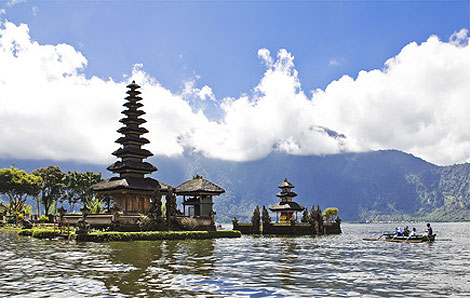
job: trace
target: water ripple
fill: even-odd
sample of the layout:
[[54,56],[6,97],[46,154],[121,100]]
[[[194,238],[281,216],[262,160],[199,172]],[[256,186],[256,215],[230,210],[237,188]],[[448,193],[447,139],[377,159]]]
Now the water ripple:
[[136,242],[120,243],[80,243],[56,240],[41,240],[0,232],[0,296],[19,297],[131,297],[139,296],[168,297],[332,297],[470,297],[470,252],[468,248],[470,243],[469,223],[432,225],[441,238],[453,238],[452,242],[437,241],[432,244],[369,242],[361,241],[365,237],[372,238],[394,228],[390,225],[376,225],[344,224],[342,235],[322,237],[274,237],[244,236],[238,239]]

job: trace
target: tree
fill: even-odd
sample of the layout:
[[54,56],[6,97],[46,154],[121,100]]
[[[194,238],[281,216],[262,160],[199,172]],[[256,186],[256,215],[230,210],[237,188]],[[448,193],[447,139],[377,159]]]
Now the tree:
[[262,220],[264,225],[267,225],[271,223],[271,218],[267,209],[263,204],[262,216]]
[[87,198],[87,199],[84,204],[89,210],[90,214],[98,214],[100,213],[102,209],[103,199],[100,198],[95,196],[90,197],[92,198]]
[[31,173],[41,177],[44,183],[40,195],[40,201],[43,206],[45,211],[45,215],[48,216],[50,211],[50,207],[56,203],[58,199],[62,197],[65,192],[66,185],[65,180],[66,174],[62,172],[58,166],[47,166],[49,167],[37,169]]
[[317,214],[316,210],[315,209],[315,204],[313,204],[311,209],[310,211],[308,223],[309,221],[312,225],[313,224],[316,218]]
[[310,222],[309,221],[309,215],[308,208],[305,208],[303,212],[303,216],[302,217],[301,222],[306,223]]
[[27,174],[24,170],[20,170],[12,166],[11,168],[5,168],[0,170],[0,193],[7,195],[10,201],[9,208],[9,214],[17,214],[25,209],[25,203],[28,195],[35,196],[39,193],[43,185],[43,180],[38,176],[34,174]]
[[254,210],[253,215],[251,219],[251,222],[253,226],[259,226],[260,224],[260,212],[258,204]]
[[[91,190],[91,186],[103,180],[101,173],[96,173],[89,171],[82,173],[75,171],[69,171],[65,176],[64,184],[65,182],[64,195],[60,199],[61,202],[67,201],[69,205],[71,210],[73,210],[76,203],[80,202],[85,206],[89,201],[93,200],[94,194],[95,193]],[[108,203],[108,209],[109,207],[109,201]]]
[[335,219],[338,213],[338,208],[328,208],[323,212],[323,216],[327,222],[334,222]]

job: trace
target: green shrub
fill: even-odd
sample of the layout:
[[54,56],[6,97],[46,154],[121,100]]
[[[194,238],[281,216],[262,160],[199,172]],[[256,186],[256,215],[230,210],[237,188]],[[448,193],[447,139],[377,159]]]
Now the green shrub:
[[18,230],[18,235],[21,236],[32,236],[33,230],[34,229],[23,229],[19,231]]
[[326,222],[334,222],[335,219],[338,213],[338,208],[330,208],[332,207],[328,208],[323,212],[323,216]]
[[41,238],[39,239],[48,238],[53,238],[60,235],[60,234],[59,230],[43,229],[23,229],[19,231],[18,230],[18,235],[23,236],[31,236],[35,238]]
[[46,238],[52,238],[56,237],[60,235],[60,232],[61,231],[57,230],[37,229],[35,230],[33,230],[32,237],[41,239]]

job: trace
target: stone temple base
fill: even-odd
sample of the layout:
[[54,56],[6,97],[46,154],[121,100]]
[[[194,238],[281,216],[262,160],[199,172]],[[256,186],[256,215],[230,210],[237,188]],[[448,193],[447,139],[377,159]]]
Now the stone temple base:
[[[115,228],[120,231],[140,231],[139,223],[141,219],[141,215],[122,215],[117,218],[117,220],[114,220],[114,216],[110,214],[99,214],[97,215],[88,215],[86,218],[87,222],[89,223],[91,228],[98,229]],[[198,230],[210,231],[215,230],[214,226],[211,219],[205,218],[190,218],[197,222],[197,227],[193,229]],[[68,222],[70,226],[76,226],[79,219],[83,217],[80,215],[66,215],[65,218]],[[179,226],[183,227],[183,223],[184,219],[190,217],[178,216],[176,220]],[[166,226],[162,224],[161,230],[165,230]]]

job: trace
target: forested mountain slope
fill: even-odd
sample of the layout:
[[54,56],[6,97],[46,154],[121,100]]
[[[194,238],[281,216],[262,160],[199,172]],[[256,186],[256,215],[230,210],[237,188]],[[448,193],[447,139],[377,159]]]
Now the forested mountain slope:
[[[160,169],[153,177],[166,183],[176,186],[195,175],[199,174],[224,188],[227,192],[214,200],[218,221],[228,222],[235,216],[247,221],[256,205],[271,205],[277,202],[277,185],[286,177],[297,187],[293,190],[298,194],[296,201],[310,209],[313,204],[319,204],[324,209],[328,207],[339,207],[339,216],[348,221],[419,220],[452,221],[457,220],[470,220],[470,164],[464,164],[440,167],[427,162],[410,154],[394,150],[386,150],[363,153],[349,153],[321,156],[296,156],[280,153],[274,153],[261,160],[240,163],[205,158],[197,153],[187,154],[178,158],[153,157],[149,160]],[[15,166],[30,171],[42,166],[59,165],[65,171],[70,170],[103,172],[104,177],[110,176],[105,167],[79,164],[42,161],[17,161]],[[3,168],[10,166],[11,161],[4,161],[0,164]]]

